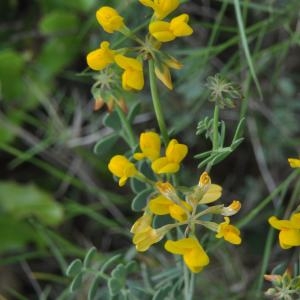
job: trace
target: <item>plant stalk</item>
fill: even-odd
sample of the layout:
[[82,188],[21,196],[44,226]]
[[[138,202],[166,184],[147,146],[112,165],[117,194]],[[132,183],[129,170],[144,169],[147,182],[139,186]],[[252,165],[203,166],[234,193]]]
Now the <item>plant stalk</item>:
[[158,93],[156,77],[155,78],[154,62],[153,60],[149,60],[149,75],[150,87],[152,99],[153,104],[156,117],[160,130],[164,144],[167,145],[169,141],[169,138],[166,126],[162,109],[161,104]]

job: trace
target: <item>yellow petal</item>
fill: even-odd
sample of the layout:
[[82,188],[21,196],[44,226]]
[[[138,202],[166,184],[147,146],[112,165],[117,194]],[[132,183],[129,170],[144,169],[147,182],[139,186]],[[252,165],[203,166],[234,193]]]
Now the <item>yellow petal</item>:
[[166,242],[164,246],[167,251],[172,253],[175,254],[179,254],[183,255],[184,254],[188,251],[195,247],[195,243],[194,239],[190,238],[183,238],[183,239],[175,241],[169,240]]
[[160,156],[160,150],[161,144],[160,137],[157,133],[149,131],[149,132],[142,133],[140,136],[140,147],[145,157],[149,158],[152,161],[156,159]]
[[293,225],[291,221],[287,220],[279,220],[277,217],[273,216],[268,219],[269,224],[276,229],[280,230],[286,228],[293,228]]
[[144,81],[143,72],[137,70],[131,69],[127,69],[123,72],[122,77],[122,85],[123,89],[128,90],[140,90],[142,89],[144,85]]
[[218,185],[214,184],[210,184],[209,188],[208,189],[199,202],[199,203],[204,204],[212,203],[213,202],[217,200],[221,197],[222,193],[222,187]]
[[170,23],[170,29],[176,37],[188,36],[192,34],[193,32],[193,30],[187,23],[189,19],[189,16],[186,14],[182,14],[172,19]]
[[168,214],[170,213],[169,208],[173,203],[172,201],[168,199],[161,195],[160,195],[155,198],[150,200],[149,203],[149,208],[151,212],[157,215],[163,215]]
[[124,26],[123,19],[115,9],[111,7],[107,6],[103,6],[96,12],[96,16],[97,20],[104,30],[109,33],[112,33],[119,30]]
[[[183,222],[187,220],[187,212],[180,206],[176,204],[172,203],[173,204],[169,206],[169,212],[172,218],[180,222]],[[182,205],[183,205],[187,202],[182,201]]]
[[294,229],[300,229],[300,213],[295,213],[291,216],[290,220],[292,224]]
[[180,163],[188,153],[188,147],[184,144],[179,144],[177,140],[176,139],[172,139],[169,143],[166,150],[166,156],[170,162]]
[[143,70],[142,63],[138,60],[134,58],[123,56],[125,55],[117,54],[115,57],[115,61],[121,68],[126,70],[127,69],[132,69],[136,70],[141,71]]
[[109,48],[109,42],[105,41],[103,41],[100,46],[100,48],[88,53],[87,58],[87,63],[90,68],[94,70],[101,70],[103,69],[114,61],[114,51]]
[[171,90],[173,89],[172,81],[171,76],[169,69],[166,65],[163,65],[161,68],[157,67],[155,67],[155,72],[156,76],[165,86]]
[[175,36],[171,30],[170,32],[170,25],[168,22],[160,21],[155,21],[149,24],[149,31],[151,35],[161,42],[167,42],[171,41],[175,39]]
[[283,249],[287,249],[294,246],[300,246],[300,230],[296,229],[288,229],[286,230],[281,230],[279,234],[279,238],[280,244]]
[[300,168],[300,159],[294,158],[288,158],[288,161],[291,167],[294,168]]
[[197,248],[194,249],[188,253],[187,252],[184,256],[184,262],[193,273],[197,273],[201,271],[202,271],[203,267],[204,267],[209,264],[209,258],[204,250],[200,244],[198,244]]
[[178,172],[180,167],[178,163],[170,163],[168,159],[165,157],[163,157],[156,160],[152,163],[151,167],[154,172],[158,174],[173,173],[174,173]]
[[139,0],[140,3],[146,6],[151,7],[154,11],[155,16],[159,19],[163,19],[164,18],[177,8],[179,5],[179,1],[177,0],[152,0]]

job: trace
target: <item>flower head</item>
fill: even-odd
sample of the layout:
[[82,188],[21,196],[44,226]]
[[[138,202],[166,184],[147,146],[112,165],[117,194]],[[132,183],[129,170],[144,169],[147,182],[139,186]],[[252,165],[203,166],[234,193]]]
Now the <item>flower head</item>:
[[125,156],[121,155],[115,155],[117,156],[112,157],[108,165],[108,168],[115,176],[120,177],[119,182],[119,186],[124,186],[126,182],[129,177],[134,177],[138,172],[133,163],[130,162]]
[[291,167],[294,168],[300,168],[300,159],[294,158],[288,158],[288,161]]
[[176,139],[172,139],[169,143],[167,147],[166,152],[164,157],[159,158],[153,162],[151,166],[154,172],[159,174],[168,173],[175,173],[179,170],[180,166],[180,163],[184,158],[187,154],[188,150],[188,147],[184,144],[180,144]]
[[164,18],[176,9],[179,5],[179,1],[177,0],[139,0],[140,3],[148,7],[152,8],[157,19],[162,19]]
[[119,54],[115,56],[115,61],[119,67],[120,67],[125,70],[124,71],[122,75],[122,87],[126,90],[140,90],[142,89],[144,85],[144,81],[143,68],[142,64],[139,60],[132,58],[130,58],[120,54]]
[[140,153],[135,153],[134,156],[135,159],[140,160],[144,158],[149,158],[152,162],[160,156],[160,151],[161,143],[159,135],[157,133],[149,131],[149,132],[142,133],[140,136],[140,143],[139,141],[140,148],[142,152]]
[[146,212],[141,216],[141,217],[137,219],[131,228],[130,232],[134,234],[135,234],[142,231],[150,225],[152,221],[152,215]]
[[186,14],[182,14],[172,19],[171,22],[161,21],[155,21],[150,23],[149,27],[149,31],[152,36],[156,39],[161,42],[168,42],[173,40],[177,37],[190,36],[193,32],[193,30],[187,23],[190,17]]
[[281,248],[286,249],[290,248],[294,246],[300,246],[300,213],[293,213],[289,220],[280,220],[276,217],[274,216],[270,217],[268,221],[269,221],[270,225],[276,229],[280,230],[279,237],[279,241]]
[[219,224],[218,228],[218,232],[216,235],[217,238],[223,238],[230,243],[235,244],[237,245],[241,243],[240,233],[239,229],[234,226],[230,224],[229,225],[230,221],[229,217],[225,217],[225,222]]
[[123,17],[121,17],[117,11],[113,8],[108,6],[102,6],[96,13],[96,17],[100,25],[103,27],[104,31],[108,32],[109,33],[113,33],[114,31],[118,31],[123,27],[124,27]]
[[158,196],[150,200],[149,204],[149,208],[151,212],[157,215],[163,215],[170,214],[172,218],[180,222],[183,222],[187,220],[187,213],[192,210],[192,208],[189,204],[184,201],[180,201],[180,205],[179,205],[175,203],[171,200],[161,195]]
[[110,43],[106,41],[103,41],[100,45],[99,49],[97,49],[89,53],[88,54],[86,60],[87,58],[87,63],[90,68],[97,71],[101,70],[108,66],[110,64],[114,62],[114,51],[109,48]]
[[235,214],[240,210],[241,206],[241,205],[240,201],[236,200],[233,200],[233,201],[229,206],[225,207],[222,208],[222,210],[221,214],[226,217],[231,216]]
[[146,212],[145,212],[143,216],[138,219],[133,225],[131,229],[131,231],[134,235],[133,236],[133,243],[135,244],[137,251],[142,252],[143,252],[149,249],[149,247],[155,243],[159,242],[163,237],[165,235],[166,231],[162,229],[155,229],[151,227],[152,217],[152,215]]
[[191,271],[195,273],[200,272],[209,262],[209,258],[204,250],[196,238],[190,238],[184,238],[180,240],[174,241],[168,240],[165,244],[165,249],[171,253],[176,254],[183,255],[184,262]]

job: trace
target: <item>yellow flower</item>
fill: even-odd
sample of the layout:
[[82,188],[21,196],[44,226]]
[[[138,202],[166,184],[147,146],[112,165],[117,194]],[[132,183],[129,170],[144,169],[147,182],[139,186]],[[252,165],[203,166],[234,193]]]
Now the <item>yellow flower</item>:
[[279,237],[279,241],[281,248],[286,249],[290,248],[294,246],[300,246],[300,212],[292,214],[292,215],[289,220],[282,220],[276,219],[278,218],[274,216],[270,217],[268,221],[269,221],[270,225],[276,229],[280,230]]
[[187,203],[185,201],[181,201],[179,205],[175,203],[171,200],[167,198],[162,195],[160,195],[155,198],[151,199],[149,203],[149,208],[151,212],[157,215],[163,215],[170,214],[172,218],[180,222],[183,222],[187,220],[187,213],[188,211],[192,211],[192,207]]
[[223,238],[230,243],[235,244],[237,245],[241,243],[240,232],[240,230],[234,226],[230,224],[229,225],[230,221],[229,217],[225,217],[225,222],[221,223],[218,227],[218,232],[216,235],[217,238]]
[[135,223],[133,225],[130,231],[131,233],[135,234],[142,231],[151,224],[152,220],[152,215],[146,212],[141,217],[137,219]]
[[118,31],[123,27],[124,27],[123,19],[115,9],[111,7],[107,6],[102,6],[96,13],[96,17],[100,25],[103,27],[104,31],[105,31],[109,33],[113,33],[114,31]]
[[165,18],[168,15],[173,11],[179,6],[179,1],[177,0],[139,0],[140,3],[144,5],[153,9],[155,14],[156,18],[161,19]]
[[207,172],[203,172],[200,176],[198,186],[201,188],[205,187],[211,184],[211,179],[208,173]]
[[229,206],[225,207],[222,208],[222,210],[221,214],[226,217],[231,216],[235,214],[240,210],[241,206],[241,205],[240,201],[236,200],[233,200],[233,201]]
[[288,158],[288,161],[291,167],[294,168],[300,168],[300,159],[294,158]]
[[89,53],[88,52],[87,58],[86,56],[88,66],[92,69],[98,71],[103,69],[110,64],[114,62],[114,51],[109,48],[110,43],[106,41],[103,41],[100,45],[99,49],[97,49]]
[[133,238],[133,242],[136,246],[136,250],[140,252],[143,252],[149,249],[149,247],[155,243],[159,242],[162,239],[166,232],[166,230],[162,229],[155,229],[151,227],[152,217],[152,215],[147,212],[145,212],[143,216],[138,219],[133,225],[130,232],[134,234]]
[[155,72],[156,76],[165,86],[171,90],[173,89],[173,86],[170,72],[169,68],[165,65],[163,65],[159,67],[157,66],[155,66]]
[[200,272],[209,262],[209,258],[204,250],[196,238],[184,238],[178,241],[174,241],[168,240],[165,244],[165,249],[171,253],[176,254],[183,255],[184,262],[191,271],[195,273]]
[[108,165],[108,168],[115,176],[120,177],[119,182],[119,186],[124,186],[126,182],[129,177],[134,177],[138,172],[133,163],[130,162],[125,156],[121,155],[115,155],[117,156],[112,157]]
[[160,137],[157,133],[149,131],[149,132],[142,133],[140,136],[140,143],[139,141],[140,148],[142,152],[136,153],[135,152],[134,157],[136,160],[140,160],[144,158],[149,158],[152,162],[160,156],[160,150],[161,144]]
[[179,170],[180,166],[180,163],[184,158],[187,154],[188,150],[188,147],[184,144],[179,144],[177,140],[176,139],[172,139],[169,143],[167,147],[166,152],[164,157],[159,158],[153,162],[151,166],[154,172],[159,174],[168,173],[175,173]]
[[115,61],[124,71],[122,75],[122,87],[126,90],[140,90],[143,88],[144,84],[143,68],[142,64],[139,60],[132,58],[130,58],[119,54],[115,56]]
[[187,24],[189,17],[187,14],[182,14],[172,19],[171,22],[159,21],[155,21],[150,23],[149,27],[149,31],[151,35],[161,42],[168,42],[173,40],[177,37],[189,36],[193,33],[193,29]]

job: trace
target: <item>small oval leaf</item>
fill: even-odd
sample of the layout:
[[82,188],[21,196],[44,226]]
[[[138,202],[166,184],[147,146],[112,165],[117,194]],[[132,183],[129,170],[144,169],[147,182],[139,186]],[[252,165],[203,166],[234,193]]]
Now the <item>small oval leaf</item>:
[[115,296],[116,295],[120,292],[123,286],[122,282],[121,282],[117,279],[113,277],[109,279],[108,284],[109,292],[111,296]]
[[86,269],[87,268],[90,266],[91,261],[93,258],[97,251],[96,247],[93,247],[89,249],[89,250],[85,256],[83,263],[83,265]]
[[122,128],[122,123],[117,112],[116,111],[112,111],[112,112],[107,114],[104,118],[103,120],[103,124],[107,127],[109,127],[115,130],[116,131],[120,131]]
[[72,281],[70,285],[70,291],[73,292],[79,289],[81,285],[82,281],[83,274],[81,273],[80,273],[76,275]]
[[88,300],[93,300],[96,295],[99,285],[99,284],[102,279],[102,278],[98,276],[94,278],[91,285],[90,285],[88,293]]
[[132,202],[132,204],[131,206],[133,211],[135,211],[139,212],[143,210],[147,204],[148,200],[150,196],[153,192],[153,190],[151,189],[148,189],[144,190],[135,196]]
[[121,281],[125,279],[126,271],[125,266],[122,264],[117,265],[114,269],[113,269],[111,273],[112,277],[116,278],[120,281]]
[[102,139],[96,143],[93,150],[95,154],[99,155],[103,155],[105,154],[115,145],[119,138],[119,134],[115,133],[112,134],[107,136]]
[[77,258],[78,259],[73,260],[68,267],[66,271],[66,275],[69,277],[73,277],[77,275],[77,274],[81,272],[83,265],[81,260]]

